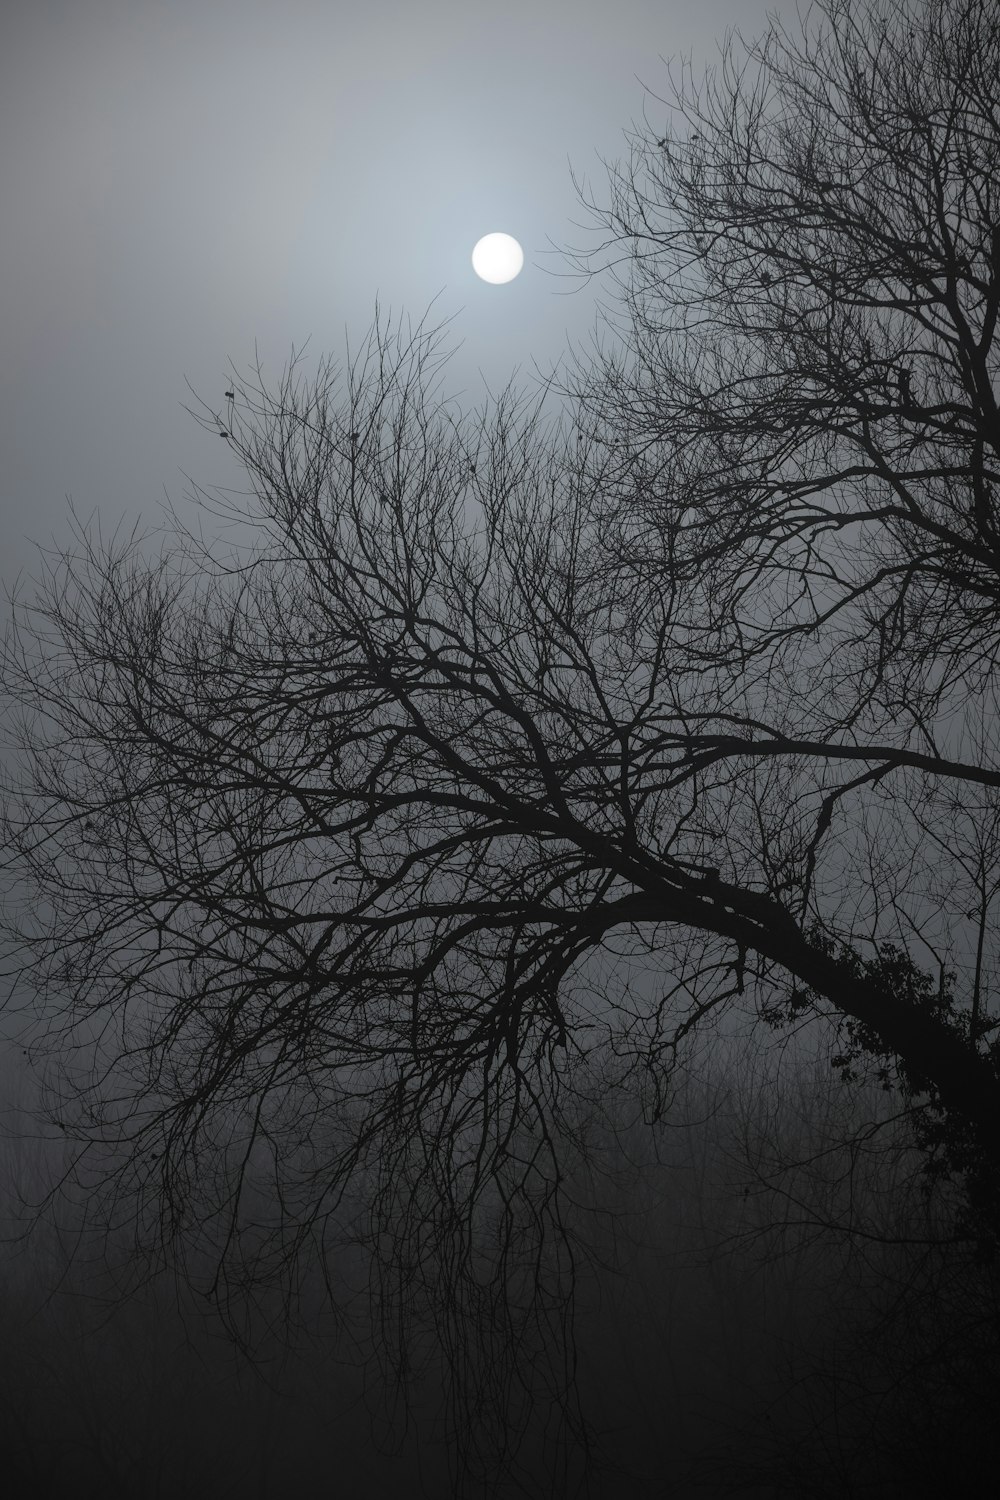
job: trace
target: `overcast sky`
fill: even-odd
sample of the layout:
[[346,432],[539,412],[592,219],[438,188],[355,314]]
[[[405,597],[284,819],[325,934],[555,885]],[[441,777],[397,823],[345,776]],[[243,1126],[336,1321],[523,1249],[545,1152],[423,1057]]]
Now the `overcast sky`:
[[[0,27],[0,430],[4,582],[32,557],[24,537],[64,536],[67,494],[83,515],[155,517],[165,490],[183,511],[186,472],[201,483],[235,482],[231,458],[183,412],[185,376],[206,400],[220,399],[229,358],[245,369],[257,343],[272,376],[308,337],[310,354],[342,351],[345,328],[364,330],[375,303],[419,317],[433,298],[464,344],[451,382],[470,399],[480,393],[478,371],[500,384],[515,366],[549,365],[594,325],[594,290],[569,296],[550,246],[579,240],[569,162],[599,189],[605,177],[598,158],[621,154],[624,129],[643,113],[643,85],[663,88],[666,58],[692,53],[697,64],[711,61],[728,26],[756,33],[772,6],[758,0],[244,0],[8,0]],[[527,261],[518,280],[499,288],[477,281],[468,258],[476,238],[496,228],[516,235]]]

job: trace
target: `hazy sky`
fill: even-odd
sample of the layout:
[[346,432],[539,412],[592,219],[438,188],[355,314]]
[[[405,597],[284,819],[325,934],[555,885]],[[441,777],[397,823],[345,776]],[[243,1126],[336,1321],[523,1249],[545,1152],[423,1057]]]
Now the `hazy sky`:
[[[452,383],[476,397],[480,370],[500,384],[515,365],[549,364],[594,324],[594,291],[568,296],[549,245],[579,240],[569,161],[599,189],[605,177],[597,154],[614,158],[624,148],[623,129],[643,111],[643,84],[663,86],[664,58],[689,53],[708,63],[728,26],[758,31],[770,6],[760,0],[237,0],[8,0],[0,27],[0,492],[4,581],[31,557],[24,536],[64,536],[67,493],[83,514],[154,516],[165,489],[183,510],[184,471],[203,484],[236,480],[231,458],[183,412],[186,378],[205,399],[220,399],[229,358],[245,369],[257,343],[272,376],[308,337],[310,353],[342,350],[345,329],[364,330],[379,296],[383,307],[420,316],[436,293],[441,316],[459,312],[454,331],[464,342]],[[498,228],[516,235],[526,251],[526,267],[516,282],[496,288],[477,281],[468,258],[477,237]]]

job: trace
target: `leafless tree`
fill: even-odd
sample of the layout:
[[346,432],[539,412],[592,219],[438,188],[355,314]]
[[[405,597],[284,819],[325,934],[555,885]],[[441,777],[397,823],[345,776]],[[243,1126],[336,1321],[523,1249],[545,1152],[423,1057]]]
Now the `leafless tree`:
[[[610,169],[610,201],[587,200],[602,241],[576,258],[582,272],[610,271],[617,293],[615,334],[570,382],[580,418],[605,456],[604,516],[618,520],[633,560],[692,592],[684,657],[695,689],[676,694],[673,779],[743,781],[739,804],[749,817],[739,854],[721,838],[704,858],[740,885],[779,894],[801,930],[905,1002],[897,1018],[916,1044],[915,1014],[936,1007],[982,1084],[985,1123],[995,1085],[992,906],[996,891],[996,717],[998,424],[996,323],[1000,302],[999,96],[1000,18],[994,3],[890,0],[870,6],[835,0],[814,7],[793,33],[776,21],[757,43],[728,42],[720,68],[700,82],[682,69],[654,127],[633,132],[629,160]],[[887,1013],[862,1015],[807,981],[898,1056],[916,1077],[931,1078]],[[759,788],[768,775],[779,795],[763,815]]]
[[493,1411],[517,1402],[516,1371],[484,1334],[509,1347],[524,1309],[561,1311],[585,1238],[564,1187],[600,1113],[625,1099],[662,1119],[677,1059],[734,1006],[789,1027],[820,1015],[843,1030],[842,1067],[872,1066],[913,1114],[929,1155],[969,1183],[972,1234],[995,1236],[1000,1155],[992,906],[999,878],[994,694],[998,612],[996,327],[1000,298],[1000,32],[994,3],[826,3],[796,38],[775,26],[698,88],[682,78],[665,132],[638,133],[603,216],[622,294],[618,346],[579,368],[560,419],[510,393],[468,417],[437,396],[442,344],[424,327],[404,338],[381,323],[346,369],[232,380],[224,418],[205,412],[247,473],[250,499],[201,496],[215,517],[242,527],[230,551],[187,534],[154,558],[145,539],[80,530],[18,609],[4,664],[21,753],[7,792],[5,838],[27,905],[10,916],[45,1035],[66,1060],[64,1125],[81,1146],[80,1171],[104,1170],[144,1233],[200,1230],[213,1257],[215,1287],[277,1277],[348,1221],[397,1283],[397,1305],[423,1286],[446,1346],[473,1325]]

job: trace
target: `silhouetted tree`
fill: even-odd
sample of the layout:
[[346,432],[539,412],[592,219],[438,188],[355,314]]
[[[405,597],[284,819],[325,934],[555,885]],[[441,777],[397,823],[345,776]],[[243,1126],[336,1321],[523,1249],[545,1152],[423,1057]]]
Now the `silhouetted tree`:
[[[623,530],[623,550],[695,603],[685,610],[687,682],[660,720],[672,751],[672,785],[732,787],[749,822],[738,851],[713,831],[704,858],[736,884],[778,894],[813,950],[826,952],[845,987],[857,980],[857,1007],[827,988],[793,982],[791,1008],[822,995],[845,1015],[860,1053],[894,1054],[912,1091],[961,1108],[963,1056],[983,1086],[981,1125],[997,1112],[991,904],[997,891],[995,685],[998,612],[1000,433],[996,328],[1000,299],[1000,139],[997,127],[1000,16],[989,1],[893,0],[866,6],[834,0],[814,8],[793,34],[776,21],[757,44],[727,46],[720,69],[700,84],[682,71],[656,128],[634,132],[629,162],[612,168],[609,204],[589,203],[603,243],[576,261],[588,273],[610,266],[620,294],[618,336],[570,382],[579,413],[605,457],[604,515]],[[916,1036],[934,1010],[939,1040]]]
[[[17,930],[45,1026],[80,1057],[61,1116],[92,1162],[102,1141],[118,1194],[171,1231],[197,1224],[212,1242],[218,1279],[279,1275],[353,1203],[370,1243],[391,1231],[399,1297],[425,1286],[447,1343],[460,1325],[500,1331],[477,1352],[496,1413],[515,1399],[513,1366],[500,1355],[521,1317],[571,1280],[579,1230],[561,1187],[568,1163],[585,1159],[593,1112],[624,1096],[662,1118],[679,1049],[729,1007],[753,1007],[783,1026],[820,1013],[843,1027],[847,1068],[866,1058],[919,1114],[928,1150],[970,1183],[976,1235],[990,1241],[1000,1178],[1000,1110],[990,913],[999,878],[994,707],[1000,556],[996,322],[1000,301],[1000,35],[993,3],[828,2],[797,40],[776,25],[698,89],[682,79],[667,126],[635,137],[631,166],[613,171],[608,244],[623,256],[621,339],[578,370],[561,420],[511,395],[466,418],[435,395],[441,343],[423,328],[402,339],[380,323],[345,373],[233,380],[221,429],[250,480],[251,502],[201,497],[248,541],[229,552],[191,537],[150,560],[141,539],[78,531],[78,546],[50,563],[37,598],[21,607],[4,663],[22,745],[4,828],[29,905]],[[270,1214],[253,1196],[271,1178]]]

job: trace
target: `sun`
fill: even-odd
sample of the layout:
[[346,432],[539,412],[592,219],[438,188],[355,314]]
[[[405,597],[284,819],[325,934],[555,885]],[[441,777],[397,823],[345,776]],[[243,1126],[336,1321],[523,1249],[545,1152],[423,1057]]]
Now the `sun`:
[[472,252],[472,262],[475,272],[481,279],[494,284],[502,284],[513,280],[521,271],[524,261],[523,251],[517,240],[506,233],[493,232],[479,239]]

